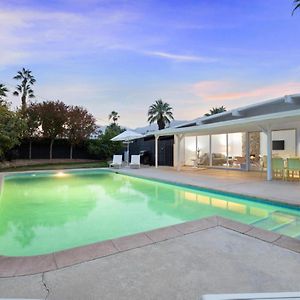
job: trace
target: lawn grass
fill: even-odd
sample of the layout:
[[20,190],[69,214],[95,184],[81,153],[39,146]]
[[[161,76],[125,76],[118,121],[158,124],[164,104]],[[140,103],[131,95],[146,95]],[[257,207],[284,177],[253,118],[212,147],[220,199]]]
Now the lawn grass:
[[72,162],[52,163],[44,163],[32,165],[22,166],[11,167],[5,168],[0,169],[0,172],[10,172],[21,171],[42,170],[63,169],[84,168],[99,168],[108,167],[108,165],[106,161],[100,161],[98,162]]

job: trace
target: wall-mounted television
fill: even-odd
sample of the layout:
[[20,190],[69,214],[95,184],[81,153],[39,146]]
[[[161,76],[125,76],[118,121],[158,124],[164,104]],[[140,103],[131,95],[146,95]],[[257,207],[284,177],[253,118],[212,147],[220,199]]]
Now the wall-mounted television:
[[273,141],[272,142],[272,149],[275,150],[285,150],[285,141],[283,140],[275,140]]

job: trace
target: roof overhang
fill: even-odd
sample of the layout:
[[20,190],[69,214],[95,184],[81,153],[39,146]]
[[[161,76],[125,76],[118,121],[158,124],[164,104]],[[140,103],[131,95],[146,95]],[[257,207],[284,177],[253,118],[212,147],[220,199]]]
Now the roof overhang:
[[151,134],[158,136],[164,136],[180,134],[189,135],[200,135],[215,134],[228,133],[241,132],[262,131],[269,130],[267,129],[276,130],[283,129],[283,123],[286,127],[287,123],[300,122],[300,108],[295,110],[282,112],[263,115],[220,122],[216,123],[206,124],[190,127],[182,128],[170,128],[159,131],[156,131]]

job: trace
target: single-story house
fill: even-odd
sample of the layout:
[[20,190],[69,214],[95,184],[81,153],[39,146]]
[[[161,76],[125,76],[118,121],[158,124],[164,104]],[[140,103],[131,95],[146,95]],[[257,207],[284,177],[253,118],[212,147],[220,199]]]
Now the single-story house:
[[[267,172],[267,179],[271,180],[273,176],[283,173],[282,168],[288,164],[292,167],[300,162],[300,94],[282,96],[281,97],[238,108],[211,116],[199,118],[175,127],[153,132],[143,138],[153,141],[151,148],[154,152],[154,163],[157,168],[160,164],[160,155],[173,159],[171,164],[179,170],[182,166],[238,169],[246,171],[259,170]],[[160,146],[161,140],[171,140],[173,147],[167,147],[163,150]],[[167,151],[173,153],[166,156]]]

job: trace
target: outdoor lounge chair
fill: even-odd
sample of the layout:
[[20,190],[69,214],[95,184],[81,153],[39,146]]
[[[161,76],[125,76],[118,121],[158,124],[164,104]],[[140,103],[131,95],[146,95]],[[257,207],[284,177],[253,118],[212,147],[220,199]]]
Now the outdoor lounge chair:
[[130,168],[140,168],[140,155],[132,155],[131,158]]
[[280,178],[284,179],[285,175],[284,165],[284,161],[283,158],[279,157],[274,157],[276,158],[272,158],[272,166],[273,176],[276,178]]
[[300,159],[298,158],[288,158],[287,161],[287,178],[290,179],[300,179]]
[[122,155],[115,155],[114,154],[112,163],[110,163],[110,167],[119,168],[122,166]]

